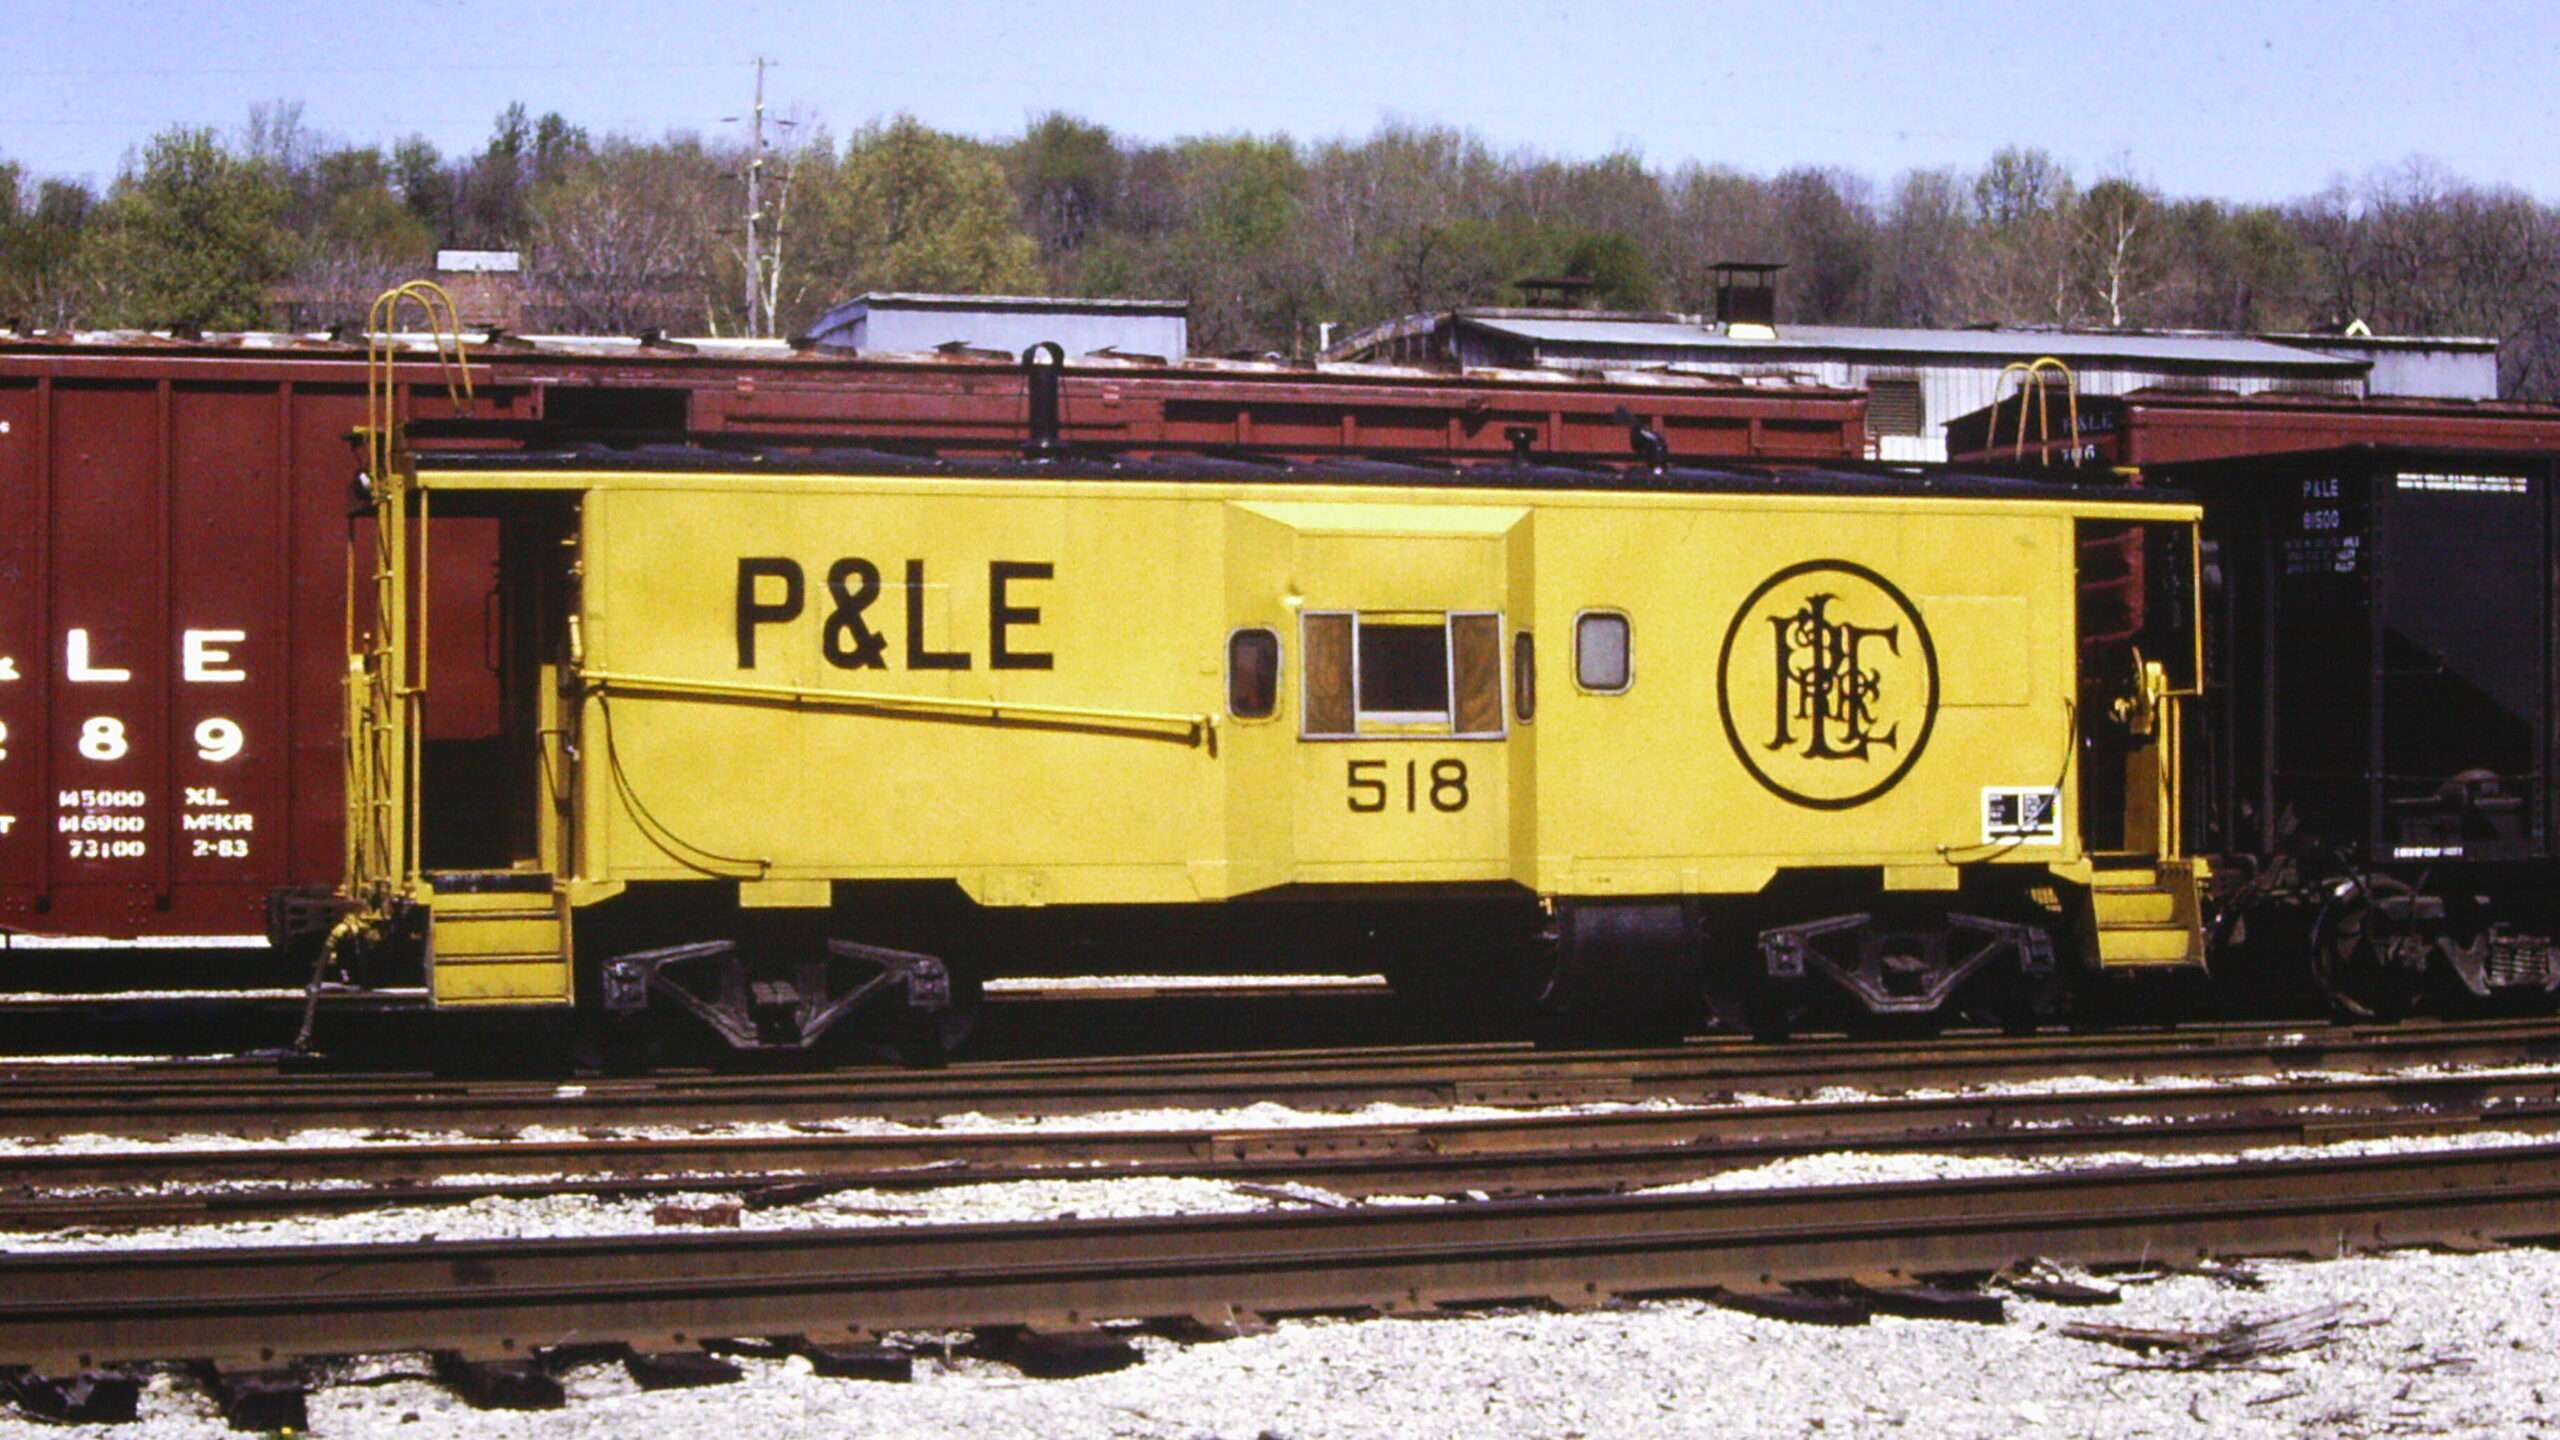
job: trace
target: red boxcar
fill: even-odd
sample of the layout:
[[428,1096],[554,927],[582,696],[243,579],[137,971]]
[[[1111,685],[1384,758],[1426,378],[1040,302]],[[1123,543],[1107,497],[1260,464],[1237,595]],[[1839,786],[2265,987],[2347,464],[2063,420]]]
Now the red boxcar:
[[[59,936],[237,947],[260,945],[266,896],[281,885],[331,884],[342,870],[340,749],[350,494],[361,464],[350,436],[366,419],[364,348],[282,335],[182,341],[124,335],[0,340],[0,943]],[[1660,433],[1672,457],[1840,462],[1865,451],[1862,393],[1678,376],[1429,371],[1372,366],[1117,362],[1091,356],[1068,367],[1062,386],[1064,439],[1147,451],[1243,446],[1284,453],[1494,457],[1524,446],[1548,457],[1631,463],[1627,415]],[[806,444],[920,444],[951,452],[1018,447],[1027,432],[1025,372],[993,356],[853,356],[755,343],[507,339],[469,351],[474,395],[464,412],[494,444],[537,442],[546,426],[587,435]],[[431,659],[430,739],[494,736],[497,690],[481,655],[438,650]],[[484,521],[437,526],[431,605],[476,614],[492,592],[495,545]],[[417,346],[400,374],[416,419],[455,415],[429,351]]]
[[1951,464],[2059,463],[2103,467],[2139,467],[2370,444],[2420,448],[2560,452],[2560,407],[2519,402],[2141,389],[2120,395],[2082,395],[2077,402],[2076,417],[2057,388],[2040,398],[2030,391],[1947,422]]

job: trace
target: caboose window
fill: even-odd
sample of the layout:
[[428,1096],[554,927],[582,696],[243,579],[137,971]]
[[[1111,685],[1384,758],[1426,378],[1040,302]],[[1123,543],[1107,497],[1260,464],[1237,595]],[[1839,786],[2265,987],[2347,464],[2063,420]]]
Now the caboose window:
[[1448,629],[1444,623],[1363,622],[1357,626],[1357,709],[1362,721],[1389,724],[1424,724],[1449,720],[1451,684]]
[[1354,733],[1353,640],[1355,617],[1347,613],[1309,613],[1303,618],[1303,651],[1305,672],[1303,733],[1312,736],[1347,736]]
[[1229,710],[1238,719],[1268,719],[1276,710],[1280,654],[1280,638],[1271,629],[1251,628],[1233,632],[1228,645]]
[[1536,706],[1534,638],[1530,631],[1520,631],[1514,637],[1513,670],[1516,715],[1523,723],[1533,720]]
[[1450,666],[1454,695],[1453,731],[1458,735],[1499,734],[1503,728],[1503,698],[1500,616],[1488,613],[1451,614],[1448,621]]
[[1586,611],[1577,618],[1575,667],[1577,686],[1586,691],[1605,694],[1623,693],[1631,686],[1631,631],[1628,616],[1614,611]]
[[1312,737],[1389,736],[1500,737],[1505,724],[1500,615],[1492,611],[1448,614],[1313,612],[1303,616],[1303,734]]

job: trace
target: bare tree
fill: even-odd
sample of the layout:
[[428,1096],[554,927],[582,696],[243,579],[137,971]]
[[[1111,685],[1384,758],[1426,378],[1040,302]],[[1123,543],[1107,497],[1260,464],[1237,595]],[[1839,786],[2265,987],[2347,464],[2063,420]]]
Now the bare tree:
[[611,140],[536,194],[532,203],[534,244],[527,278],[541,313],[528,321],[537,328],[627,334],[646,327],[689,329],[710,315],[711,229],[721,195],[720,166],[695,139],[687,138],[651,146]]
[[1899,181],[1877,237],[1876,259],[1867,316],[1877,323],[1902,326],[1940,326],[1968,321],[1982,309],[1980,267],[1967,264],[1981,241],[1971,214],[1963,178],[1951,169],[1910,171]]
[[[764,322],[759,333],[778,333],[785,324],[786,310],[795,320],[805,318],[808,283],[792,263],[800,250],[795,201],[805,192],[804,180],[833,164],[832,140],[824,128],[809,114],[798,110],[767,122],[780,133],[780,141],[768,143],[759,244],[753,250],[758,273],[753,282]],[[750,257],[743,226],[724,233],[732,237],[724,258],[742,276]],[[717,312],[709,319],[712,333],[720,332]],[[750,158],[740,149],[737,162],[741,171]]]
[[2098,317],[2111,329],[2128,325],[2132,309],[2148,296],[2161,277],[2154,221],[2158,208],[2155,196],[2129,180],[2113,176],[2095,185],[2072,207],[2069,218],[2074,270]]

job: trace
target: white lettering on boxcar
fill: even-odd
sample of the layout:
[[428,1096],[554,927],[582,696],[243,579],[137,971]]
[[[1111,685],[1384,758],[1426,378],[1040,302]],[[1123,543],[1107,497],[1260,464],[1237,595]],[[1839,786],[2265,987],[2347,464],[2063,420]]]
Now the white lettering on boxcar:
[[79,755],[92,761],[111,762],[124,758],[130,747],[123,722],[113,716],[98,716],[83,720],[77,747]]
[[245,746],[245,733],[237,722],[221,717],[211,717],[197,724],[193,732],[199,758],[218,763],[236,758]]
[[251,843],[247,836],[255,830],[255,813],[230,809],[231,801],[215,786],[187,786],[184,790],[185,809],[180,816],[180,829],[189,835],[187,846],[190,857],[244,860],[251,856]]
[[247,679],[245,671],[228,666],[233,656],[226,646],[242,643],[247,639],[245,631],[234,629],[188,629],[182,634],[182,676],[186,681],[204,683],[240,683]]
[[74,683],[123,683],[131,680],[131,671],[127,668],[93,665],[89,630],[82,628],[70,628],[66,634],[66,656],[65,679]]
[[148,794],[140,789],[97,790],[67,789],[58,792],[58,809],[68,813],[57,815],[57,830],[68,835],[64,842],[68,856],[76,860],[115,860],[144,858],[148,852],[148,841],[140,838],[100,838],[119,834],[132,835],[148,830],[147,813],[104,814],[100,811],[147,812]]
[[139,808],[147,805],[147,793],[138,789],[110,790],[66,789],[58,792],[58,807],[66,809],[107,808]]

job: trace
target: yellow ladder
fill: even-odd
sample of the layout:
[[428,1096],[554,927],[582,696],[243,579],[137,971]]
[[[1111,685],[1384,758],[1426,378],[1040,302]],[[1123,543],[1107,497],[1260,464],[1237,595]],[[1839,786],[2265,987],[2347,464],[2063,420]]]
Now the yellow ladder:
[[[394,329],[407,308],[421,314],[458,415],[473,393],[457,310],[449,294],[431,281],[413,281],[384,292],[374,303],[367,328],[365,475],[374,517],[371,569],[359,580],[356,549],[349,549],[345,622],[348,669],[344,874],[349,895],[373,907],[418,885],[418,737],[428,676],[425,644],[411,644],[412,596],[422,607],[428,581],[425,497],[418,495],[413,567],[401,389],[397,369],[400,341]],[[371,630],[361,630],[356,597],[367,580],[374,596]]]

